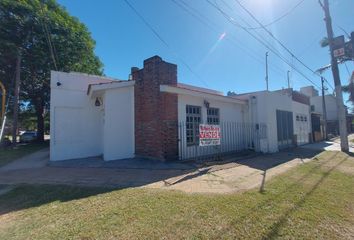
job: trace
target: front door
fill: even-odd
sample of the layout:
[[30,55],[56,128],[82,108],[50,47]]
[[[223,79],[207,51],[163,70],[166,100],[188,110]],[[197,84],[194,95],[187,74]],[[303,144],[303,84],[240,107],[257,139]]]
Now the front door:
[[293,113],[288,111],[277,110],[276,113],[277,125],[278,149],[282,149],[290,147],[293,145],[293,137],[294,133],[293,126]]

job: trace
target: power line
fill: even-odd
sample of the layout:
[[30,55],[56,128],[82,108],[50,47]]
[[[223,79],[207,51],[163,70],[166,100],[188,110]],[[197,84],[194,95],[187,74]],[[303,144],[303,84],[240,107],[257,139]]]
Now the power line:
[[[263,29],[279,44],[296,60],[307,69],[316,75],[320,77],[321,77],[320,74],[319,74],[308,66],[301,60],[288,48],[278,39],[274,36],[272,32],[271,32],[255,17],[239,0],[235,0],[237,4],[253,18],[260,26]],[[325,80],[332,89],[334,90],[334,89],[329,83],[326,79]]]
[[[272,43],[266,39],[257,31],[252,32],[260,38],[261,40],[267,44],[268,44],[268,48],[272,48],[273,52],[275,51],[276,52],[280,55],[281,55],[281,53],[277,48],[273,47]],[[236,24],[241,28],[245,30],[250,30],[254,29],[254,27],[244,19],[241,15],[237,14],[236,15],[242,22],[248,26],[248,27],[242,25],[238,23]],[[222,3],[228,8],[232,11],[233,11],[233,14],[235,14],[234,11],[235,9],[228,4],[227,5],[226,1],[222,0]],[[220,11],[221,8],[217,5],[219,4],[214,0],[214,5],[218,7]],[[230,18],[236,23],[232,17]],[[228,15],[229,17],[231,16],[229,15]],[[284,71],[282,70],[281,70],[282,72]]]
[[46,19],[44,15],[43,5],[42,4],[44,3],[41,3],[40,6],[44,21],[42,21],[42,15],[39,19],[41,23],[48,45],[53,62],[56,71],[58,70],[56,60],[56,56],[55,58],[56,53],[54,51],[51,39],[46,22]]
[[[241,28],[250,34],[251,34],[248,30],[252,29],[253,28],[243,17],[238,14],[237,15],[238,18],[249,27],[242,26],[241,24],[235,22],[233,18],[226,14],[227,13],[221,9],[218,5],[216,1],[214,0],[214,4],[207,0],[209,3],[210,4],[215,6],[213,7],[217,7],[219,11],[221,11],[225,13],[224,15],[225,18],[229,18],[237,24],[237,26]],[[269,46],[265,46],[269,49],[272,48],[274,54],[275,51],[276,53],[276,55],[282,55],[276,48],[272,46],[272,42],[271,44],[268,40],[264,39],[264,36],[263,36],[256,31],[252,32],[259,37],[258,38],[262,40],[264,45],[264,43],[268,45]],[[234,9],[228,4],[223,0],[222,1],[222,3],[227,6],[230,10],[234,11]],[[287,63],[293,70],[294,66],[293,57],[291,60],[290,66],[288,61],[288,63]],[[271,64],[270,67],[272,67],[275,65]],[[283,70],[280,70],[282,73],[283,75]],[[299,73],[303,76],[305,75],[303,74]],[[308,79],[306,76],[304,77]],[[225,14],[227,15],[226,17]]]
[[[263,39],[263,35],[262,37],[258,32],[254,32],[257,36],[267,43],[269,47],[272,47],[273,51],[277,52],[279,55],[280,53],[277,49],[270,45],[272,44],[265,39]],[[241,19],[241,21],[245,23],[248,27],[243,26],[238,23],[234,22],[241,28],[245,29],[249,29],[251,26],[250,24],[239,15],[236,16]],[[282,69],[273,63],[274,64],[270,64],[270,67],[274,69],[273,70],[277,71],[279,75],[283,75],[284,74],[283,69]],[[222,3],[231,10],[233,10],[233,9],[226,1],[222,0]],[[215,0],[214,2],[214,6],[221,10],[221,9],[217,2]],[[261,58],[262,60],[262,64],[264,64],[263,58]],[[210,0],[209,3],[210,4],[211,4]],[[231,16],[232,20],[234,20]],[[225,12],[224,10],[223,12]]]
[[[203,15],[196,9],[194,8],[186,2],[182,0],[178,1],[174,0],[170,0],[183,10],[189,14],[209,29],[216,32],[219,32],[218,28],[220,28],[220,27]],[[256,61],[263,65],[264,65],[264,60],[257,55],[253,49],[248,48],[242,44],[239,40],[230,33],[229,32],[226,36],[225,40],[230,42],[231,43],[237,48],[243,50],[249,56]],[[282,75],[282,71],[275,68],[272,70],[277,71],[278,75]],[[271,67],[275,67],[272,64]],[[231,38],[228,37],[230,36]]]
[[173,50],[170,46],[162,37],[153,27],[137,10],[128,0],[124,0],[124,1],[131,9],[143,22],[149,29],[151,31],[152,31],[155,36],[172,52],[182,63],[185,67],[201,81],[204,85],[208,87],[208,84],[196,73],[193,70],[177,53],[173,51]]
[[347,65],[346,62],[344,62],[345,66],[346,69],[349,77],[350,79],[351,75],[351,74]]
[[[246,27],[238,23],[231,17],[227,14],[234,22],[235,23],[241,28],[245,30],[245,29],[249,30],[252,26],[241,16],[237,14],[237,17],[244,23],[249,27]],[[252,32],[259,37],[261,39],[267,44],[268,44],[268,47],[270,47],[279,54],[281,54],[276,48],[272,46],[272,43],[271,43],[257,32],[257,31]],[[233,8],[229,5],[224,2],[226,1],[221,1],[231,10],[233,10]],[[221,8],[215,0],[214,1],[214,5],[217,6],[218,9],[222,9]],[[226,13],[224,10],[223,12],[226,14]],[[210,4],[210,0],[208,1]]]
[[[264,24],[265,28],[266,27],[270,26],[278,22],[289,15],[290,14],[303,3],[304,3],[305,0],[302,0],[300,1],[290,9],[282,15],[273,21],[267,24]],[[248,28],[251,30],[254,30],[262,28],[260,27],[256,27],[252,28]]]
[[[193,9],[186,3],[183,0],[179,1],[175,0],[171,0],[173,3],[191,15],[201,23],[206,26],[210,28],[213,28],[213,26],[209,24],[208,20],[205,20],[202,15],[198,14],[198,11],[197,14],[193,12]],[[190,10],[191,8],[192,10]]]
[[[187,3],[186,1],[182,0],[176,1],[178,0],[170,0],[185,11],[191,15],[204,25],[208,27],[208,28],[217,32],[219,32],[220,31],[216,28],[221,28],[218,26],[192,6]],[[239,48],[249,55],[252,58],[263,65],[264,65],[264,59],[260,57],[259,58],[258,52],[252,49],[246,47],[243,42],[240,42],[240,40],[230,32],[225,39],[236,46],[238,48]],[[274,64],[270,64],[270,68],[280,76],[283,76],[284,72],[281,68]],[[232,9],[225,1],[221,1],[227,6]],[[248,26],[250,26],[246,21],[242,19]],[[272,50],[276,51],[278,50],[274,49]],[[259,35],[257,32],[255,34]],[[229,36],[233,38],[228,38]],[[217,5],[216,1],[215,4]],[[270,44],[269,42],[266,43]]]
[[280,54],[276,51],[274,51],[272,47],[268,46],[263,40],[256,36],[248,29],[244,27],[238,23],[231,17],[220,8],[209,0],[206,0],[209,4],[218,10],[225,18],[228,21],[233,25],[242,29],[245,31],[273,53],[291,67],[297,72],[301,75],[311,83],[319,89],[321,89],[321,87],[314,82],[305,75],[298,69],[294,66],[293,66]]
[[[172,2],[192,16],[205,26],[211,30],[216,31],[214,32],[220,33],[219,29],[218,31],[219,26],[217,26],[203,15],[190,5],[186,2],[182,0],[178,1],[174,0],[171,0]],[[228,38],[228,37],[230,33],[228,33],[225,39],[238,46],[236,48],[240,48],[246,52],[248,51],[249,55],[257,61],[261,62],[260,61],[261,58],[256,55],[255,53],[243,46],[238,42],[237,43],[238,38],[231,38],[233,39]],[[182,4],[179,3],[181,2]]]

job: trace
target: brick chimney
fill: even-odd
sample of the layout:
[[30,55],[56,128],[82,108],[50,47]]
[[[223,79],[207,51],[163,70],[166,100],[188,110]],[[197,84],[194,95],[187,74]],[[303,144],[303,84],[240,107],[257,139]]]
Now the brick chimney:
[[178,157],[178,98],[176,94],[166,93],[160,92],[160,85],[177,85],[177,65],[165,62],[158,56],[154,56],[144,61],[144,66],[142,69],[132,68],[132,80],[135,80],[135,155],[140,156],[154,158],[165,161],[168,160],[176,160]]

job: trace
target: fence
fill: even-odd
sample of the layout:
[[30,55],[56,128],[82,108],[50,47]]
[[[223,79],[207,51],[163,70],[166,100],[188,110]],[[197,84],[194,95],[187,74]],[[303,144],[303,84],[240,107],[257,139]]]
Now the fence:
[[263,124],[229,122],[223,122],[219,124],[221,133],[221,138],[220,145],[212,146],[199,146],[199,123],[191,123],[179,122],[179,160],[185,160],[190,159],[201,160],[209,158],[218,158],[224,155],[231,154],[247,150],[261,151],[261,145],[267,138],[267,126]]

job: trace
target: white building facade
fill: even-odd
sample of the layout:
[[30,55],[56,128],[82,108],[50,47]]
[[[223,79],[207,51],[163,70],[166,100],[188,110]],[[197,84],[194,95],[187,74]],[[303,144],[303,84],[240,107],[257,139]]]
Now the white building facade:
[[267,127],[267,142],[263,145],[266,150],[261,150],[264,152],[276,152],[281,149],[304,144],[309,143],[311,132],[311,122],[310,107],[309,103],[299,98],[299,94],[291,89],[284,89],[286,90],[272,91],[262,91],[238,95],[238,97],[249,101],[250,117],[250,121],[254,123],[264,123]]
[[[275,152],[287,147],[308,143],[311,131],[310,118],[310,105],[293,90],[285,90],[271,92],[263,91],[233,96],[226,96],[217,91],[183,84],[177,82],[177,66],[164,61],[157,56],[144,60],[144,67],[140,69],[136,67],[132,67],[130,80],[124,81],[84,74],[72,73],[52,72],[51,81],[51,140],[50,157],[52,161],[101,156],[105,161],[140,157],[167,160],[180,160],[199,157],[216,156],[247,150],[262,152]],[[199,124],[218,126],[220,131],[218,144],[210,146],[200,144]]]
[[110,160],[126,158],[130,158],[134,156],[134,110],[134,81],[119,81],[107,78],[84,74],[55,72],[51,72],[51,103],[50,120],[51,128],[50,157],[52,161],[98,156],[102,156],[104,160]]

